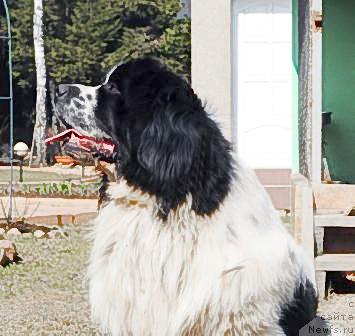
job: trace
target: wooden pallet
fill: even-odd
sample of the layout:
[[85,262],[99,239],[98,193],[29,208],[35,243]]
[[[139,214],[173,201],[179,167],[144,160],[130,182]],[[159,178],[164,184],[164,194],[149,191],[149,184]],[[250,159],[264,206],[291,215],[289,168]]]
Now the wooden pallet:
[[319,271],[352,271],[354,270],[355,260],[355,254],[324,254],[320,256],[317,256],[315,259],[316,270]]
[[341,214],[318,214],[313,217],[315,218],[314,219],[315,227],[323,227],[321,228],[330,227],[355,227],[355,216],[345,216]]
[[293,177],[293,184],[292,217],[295,227],[295,235],[298,242],[303,245],[309,257],[313,259],[315,264],[317,285],[320,297],[324,297],[326,293],[325,288],[327,271],[355,271],[355,254],[343,254],[337,253],[331,254],[323,253],[324,233],[326,228],[355,228],[355,217],[349,216],[345,216],[342,212],[346,209],[355,205],[355,185],[321,185],[311,186],[305,178],[299,174]]

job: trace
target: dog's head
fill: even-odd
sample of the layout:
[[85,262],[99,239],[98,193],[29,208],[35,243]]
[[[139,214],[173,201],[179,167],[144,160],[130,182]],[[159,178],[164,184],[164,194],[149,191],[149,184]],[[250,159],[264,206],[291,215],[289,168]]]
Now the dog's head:
[[[144,191],[155,195],[160,203],[163,216],[183,202],[189,193],[193,197],[193,209],[199,214],[209,214],[215,210],[228,192],[232,174],[232,162],[229,143],[224,138],[214,121],[207,115],[201,102],[194,93],[187,81],[175,74],[159,61],[151,58],[142,58],[119,65],[111,70],[102,84],[94,87],[72,84],[63,84],[58,87],[57,108],[58,118],[67,129],[76,129],[76,136],[97,144],[112,145],[111,150],[105,151],[106,159],[117,162],[118,173],[130,183]],[[50,141],[61,140],[74,132],[65,132],[59,137],[53,137]],[[101,146],[88,145],[99,153]]]

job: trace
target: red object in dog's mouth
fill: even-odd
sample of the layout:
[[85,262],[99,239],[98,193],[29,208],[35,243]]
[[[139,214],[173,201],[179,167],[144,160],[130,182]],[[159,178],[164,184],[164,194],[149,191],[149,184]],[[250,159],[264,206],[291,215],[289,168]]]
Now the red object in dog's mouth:
[[78,131],[74,129],[68,129],[52,137],[47,138],[45,141],[46,144],[51,144],[62,141],[66,143],[65,144],[75,148],[79,151],[82,151],[88,153],[99,153],[108,156],[112,157],[115,149],[115,145],[110,141],[106,139],[98,139],[94,137],[83,135]]

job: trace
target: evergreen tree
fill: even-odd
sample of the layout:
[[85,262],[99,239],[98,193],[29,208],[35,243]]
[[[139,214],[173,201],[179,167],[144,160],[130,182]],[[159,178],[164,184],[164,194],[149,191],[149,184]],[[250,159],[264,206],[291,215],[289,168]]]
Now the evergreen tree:
[[[44,5],[44,32],[46,56],[49,77],[54,79],[56,83],[67,81],[80,81],[86,83],[96,81],[113,65],[139,56],[148,55],[160,57],[176,71],[188,76],[190,71],[190,20],[186,18],[178,19],[177,14],[180,9],[180,0],[174,0],[61,0],[45,0]],[[14,43],[13,57],[14,61],[14,80],[19,87],[31,91],[35,83],[35,74],[32,25],[33,9],[33,0],[8,0],[11,13]]]
[[88,83],[97,82],[102,75],[101,63],[106,53],[114,49],[119,41],[120,31],[122,27],[120,16],[120,10],[119,6],[110,5],[107,0],[98,0],[96,1],[78,1],[73,7],[72,15],[66,24],[63,36],[47,37],[49,47],[48,54],[49,75],[54,78],[57,83],[65,81]]
[[181,18],[183,19],[175,20],[172,27],[166,29],[159,47],[157,56],[159,57],[167,64],[178,73],[190,79],[191,69],[191,23],[190,19],[186,18]]
[[[31,140],[31,127],[33,126],[35,115],[36,89],[36,78],[34,54],[33,41],[33,0],[7,0],[8,4],[11,22],[12,34],[12,49],[13,71],[14,114],[15,135],[15,141],[24,140],[29,144]],[[27,137],[22,131],[27,128],[30,130]],[[6,56],[6,70],[8,66]],[[15,129],[22,128],[18,131]],[[7,44],[2,44],[3,47]]]
[[115,64],[134,58],[146,55],[155,56],[160,58],[168,64],[172,69],[189,78],[190,76],[190,19],[184,18],[178,19],[177,15],[181,7],[180,0],[164,0],[160,1],[144,0],[118,0],[113,3],[121,3],[122,7],[121,14],[123,26],[119,46],[114,52],[107,54],[102,64],[104,68],[108,68]]
[[12,28],[13,48],[12,52],[13,60],[13,78],[16,86],[23,89],[28,89],[32,87],[36,77],[35,68],[33,41],[33,0],[9,0],[8,4],[10,12]]
[[[95,84],[99,82],[107,71],[115,64],[145,55],[149,55],[159,57],[169,65],[172,69],[185,76],[190,78],[190,20],[186,18],[178,18],[177,14],[180,9],[180,0],[50,0],[45,0],[44,5],[44,32],[45,52],[47,71],[47,82],[57,84],[65,82],[75,82]],[[9,9],[12,20],[13,44],[15,113],[15,125],[29,126],[34,124],[34,116],[36,81],[33,41],[33,0],[8,0]],[[47,105],[47,110],[52,108]]]

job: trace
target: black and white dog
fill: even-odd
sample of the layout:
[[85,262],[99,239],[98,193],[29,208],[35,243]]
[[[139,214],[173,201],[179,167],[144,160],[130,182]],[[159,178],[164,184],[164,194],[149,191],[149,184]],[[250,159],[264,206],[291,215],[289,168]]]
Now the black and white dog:
[[155,59],[145,58],[131,61],[116,67],[108,74],[104,83],[94,87],[79,85],[63,85],[59,87],[57,106],[59,118],[66,127],[77,131],[76,136],[101,144],[111,144],[112,151],[106,151],[105,158],[116,163],[119,181],[107,187],[107,201],[98,214],[93,234],[94,242],[89,265],[89,286],[93,317],[98,321],[104,331],[114,335],[151,336],[208,335],[270,336],[283,335],[298,335],[300,329],[316,316],[317,299],[313,266],[285,229],[267,194],[253,173],[234,157],[231,147],[188,83]]

